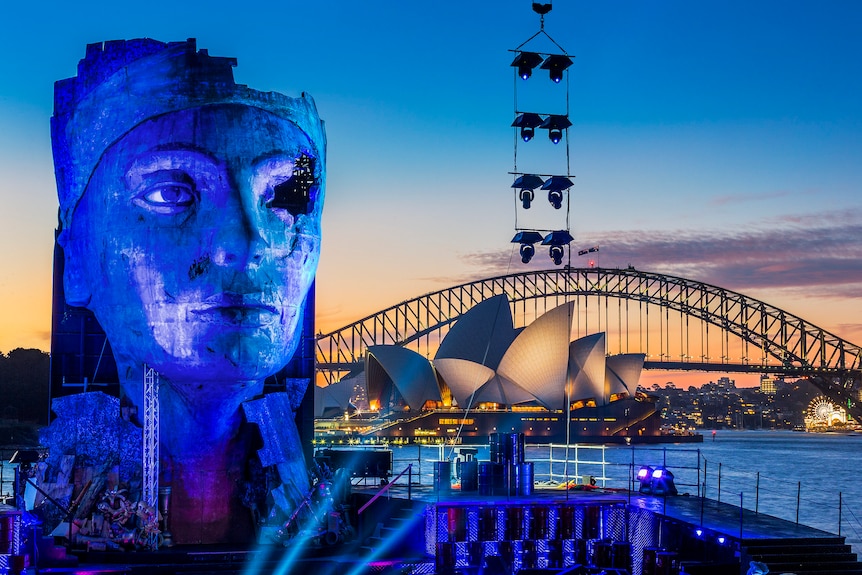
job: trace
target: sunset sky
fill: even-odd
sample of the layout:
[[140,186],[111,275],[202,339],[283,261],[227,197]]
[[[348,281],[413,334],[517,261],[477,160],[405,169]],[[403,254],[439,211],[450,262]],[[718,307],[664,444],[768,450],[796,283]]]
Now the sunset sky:
[[[540,29],[529,0],[465,1],[289,1],[252,3],[150,0],[130,9],[113,2],[11,2],[3,9],[0,44],[4,59],[0,96],[0,352],[22,347],[49,349],[52,253],[57,206],[49,133],[54,81],[74,75],[87,43],[143,36],[168,41],[193,37],[213,55],[237,57],[236,79],[257,89],[312,94],[327,125],[329,171],[317,301],[318,329],[327,332],[405,299],[474,279],[525,269],[511,245],[515,212],[512,192],[514,79],[511,51]],[[855,343],[862,344],[862,33],[862,3],[855,1],[593,1],[556,0],[545,30],[576,60],[570,71],[570,158],[575,181],[570,218],[575,249],[600,244],[599,265],[675,274],[738,291],[786,310]],[[536,269],[554,266],[542,251],[529,266]]]

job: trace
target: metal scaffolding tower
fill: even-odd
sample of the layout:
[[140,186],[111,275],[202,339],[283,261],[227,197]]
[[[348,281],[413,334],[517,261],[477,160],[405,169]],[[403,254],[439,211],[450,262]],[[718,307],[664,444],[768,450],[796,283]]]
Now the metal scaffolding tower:
[[[143,430],[142,463],[143,471],[142,500],[154,509],[158,509],[159,447],[159,377],[157,372],[145,364],[143,369],[144,397],[144,413]],[[158,533],[149,537],[148,546],[154,549],[158,547]]]

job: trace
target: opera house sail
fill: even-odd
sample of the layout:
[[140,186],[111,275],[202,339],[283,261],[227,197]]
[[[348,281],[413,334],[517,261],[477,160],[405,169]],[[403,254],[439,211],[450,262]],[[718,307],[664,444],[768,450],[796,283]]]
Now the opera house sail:
[[317,436],[323,439],[342,435],[375,437],[407,442],[483,443],[492,432],[519,432],[532,442],[653,442],[661,439],[661,421],[655,399],[637,389],[645,358],[643,354],[607,355],[605,333],[572,339],[573,303],[568,302],[549,311],[524,328],[514,328],[508,297],[501,295],[482,301],[458,319],[441,342],[432,360],[400,345],[380,345],[368,347],[363,370],[327,387],[316,389]]

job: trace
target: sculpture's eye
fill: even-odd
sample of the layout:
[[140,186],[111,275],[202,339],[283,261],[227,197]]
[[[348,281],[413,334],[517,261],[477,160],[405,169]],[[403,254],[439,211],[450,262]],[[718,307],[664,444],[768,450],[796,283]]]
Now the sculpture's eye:
[[134,201],[141,207],[160,213],[171,214],[181,212],[194,204],[197,198],[194,184],[192,178],[184,172],[175,170],[155,171],[144,176],[142,189]]
[[168,206],[185,207],[191,205],[195,199],[191,186],[181,183],[164,183],[156,186],[143,195],[142,198],[145,202],[158,206]]
[[272,187],[272,198],[266,203],[267,207],[286,210],[295,217],[301,214],[307,214],[313,211],[317,193],[314,176],[314,158],[303,153],[296,161],[292,174],[290,178]]

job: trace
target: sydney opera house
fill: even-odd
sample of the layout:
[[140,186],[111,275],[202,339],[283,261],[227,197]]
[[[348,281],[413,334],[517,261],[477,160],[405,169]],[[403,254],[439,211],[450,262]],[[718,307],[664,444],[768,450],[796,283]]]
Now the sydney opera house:
[[581,441],[649,441],[660,436],[661,421],[653,398],[636,391],[645,358],[642,354],[607,355],[605,333],[598,333],[572,340],[573,302],[552,309],[524,328],[515,328],[507,296],[496,296],[475,306],[453,325],[431,360],[402,346],[373,346],[368,348],[363,372],[316,391],[317,436],[341,434],[434,442],[483,442],[494,432],[521,432],[534,442]]

